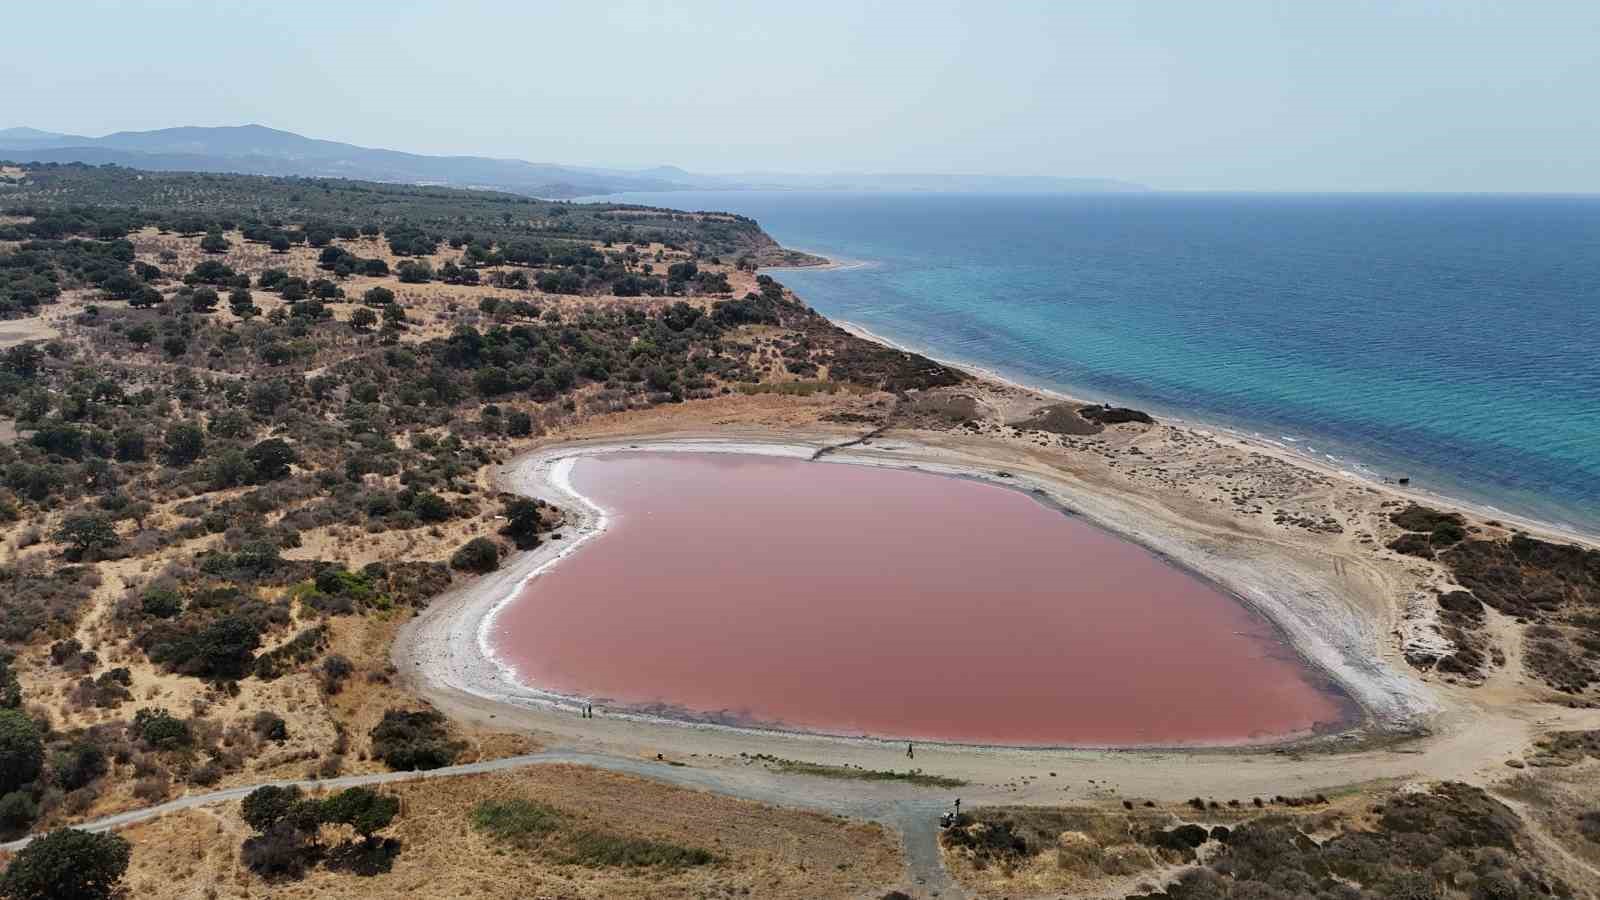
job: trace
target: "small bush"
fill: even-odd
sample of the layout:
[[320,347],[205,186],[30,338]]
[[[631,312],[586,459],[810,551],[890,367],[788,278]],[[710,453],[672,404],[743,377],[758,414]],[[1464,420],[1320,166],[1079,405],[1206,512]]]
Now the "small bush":
[[1404,530],[1412,532],[1431,533],[1445,526],[1453,526],[1459,531],[1464,522],[1463,516],[1455,513],[1447,513],[1413,504],[1401,511],[1390,515],[1390,521]]
[[499,548],[494,542],[486,538],[479,537],[471,540],[458,549],[452,556],[450,561],[451,567],[459,570],[480,573],[492,572],[499,567]]
[[0,834],[12,835],[25,833],[39,816],[38,805],[28,793],[17,791],[0,796]]
[[188,723],[173,716],[164,709],[150,708],[143,708],[136,713],[132,728],[133,732],[147,745],[156,750],[172,750],[189,745],[193,739]]
[[1419,557],[1425,559],[1434,559],[1434,552],[1428,535],[1412,533],[1404,533],[1389,543],[1388,548],[1402,554]]
[[452,764],[463,748],[461,744],[449,740],[442,715],[434,710],[411,711],[392,709],[386,712],[382,720],[370,733],[373,756],[395,770],[406,771],[436,769]]
[[269,740],[279,743],[285,742],[289,736],[286,722],[279,714],[264,710],[257,713],[252,722],[252,732],[263,740]]

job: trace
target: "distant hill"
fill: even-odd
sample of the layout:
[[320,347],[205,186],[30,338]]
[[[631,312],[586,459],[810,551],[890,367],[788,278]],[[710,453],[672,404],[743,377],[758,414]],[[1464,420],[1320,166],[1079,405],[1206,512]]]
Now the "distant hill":
[[818,175],[805,175],[774,173],[747,173],[728,177],[751,189],[782,189],[854,191],[984,193],[1124,193],[1149,191],[1146,186],[1130,182],[1104,178],[993,175],[833,173]]
[[287,176],[334,177],[402,183],[490,188],[546,198],[564,198],[631,191],[664,191],[704,186],[651,176],[475,156],[430,156],[321,140],[259,125],[225,127],[180,127],[138,132],[119,132],[96,138],[48,133],[28,128],[0,129],[0,157],[17,161],[107,163],[148,170],[220,172]]
[[492,189],[549,199],[563,199],[637,191],[664,191],[705,189],[760,189],[1082,193],[1145,190],[1142,186],[1105,179],[1030,176],[833,174],[827,175],[758,174],[729,176],[695,174],[671,165],[636,171],[569,166],[476,156],[434,156],[314,139],[291,132],[253,124],[227,127],[177,127],[146,131],[122,131],[99,137],[53,133],[25,127],[0,128],[0,158],[20,162],[110,164],[155,171],[223,172],[281,176],[334,177],[395,183]]
[[0,128],[0,147],[60,146],[66,143],[88,142],[94,139],[78,136],[61,134],[24,127]]

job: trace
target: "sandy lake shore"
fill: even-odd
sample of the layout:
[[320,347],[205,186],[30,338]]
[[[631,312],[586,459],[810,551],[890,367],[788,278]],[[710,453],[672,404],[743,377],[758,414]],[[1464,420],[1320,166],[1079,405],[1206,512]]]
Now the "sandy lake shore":
[[[1136,542],[1200,576],[1212,580],[1280,627],[1298,652],[1360,706],[1363,714],[1351,725],[1381,735],[1412,733],[1438,708],[1415,679],[1352,649],[1363,645],[1361,618],[1333,605],[1290,565],[1246,566],[1174,530],[1143,527],[1130,513],[1050,478],[1011,473],[949,460],[930,447],[899,444],[889,453],[870,447],[832,450],[823,463],[903,468],[982,481],[1025,493]],[[448,604],[435,603],[408,634],[412,667],[424,677],[487,700],[548,709],[575,709],[584,699],[545,691],[525,683],[490,650],[498,613],[516,598],[525,583],[606,532],[607,513],[573,488],[568,475],[577,457],[628,450],[762,454],[807,459],[828,443],[789,443],[778,437],[771,441],[736,441],[712,438],[670,438],[560,445],[525,455],[500,468],[494,476],[503,490],[547,500],[569,512],[560,539],[523,555],[490,577],[472,583]],[[649,721],[670,721],[613,710],[610,715]],[[1288,735],[1272,740],[1281,744],[1310,735]]]
[[[1531,710],[1484,701],[1491,697],[1420,677],[1396,653],[1396,598],[1408,588],[1378,566],[1356,567],[1299,541],[1237,541],[1218,533],[1207,519],[1186,519],[1043,467],[1027,467],[1014,452],[974,453],[971,443],[925,442],[889,436],[828,454],[833,462],[906,467],[981,479],[1030,491],[1216,582],[1277,624],[1300,653],[1361,704],[1361,723],[1347,731],[1274,747],[1043,750],[932,744],[920,750],[917,764],[973,782],[977,799],[1062,803],[1061,786],[1035,780],[1065,768],[1094,781],[1088,794],[1210,792],[1229,795],[1315,789],[1421,775],[1475,780],[1495,774],[1540,730],[1564,723],[1600,725],[1600,712],[1546,707]],[[604,531],[604,514],[572,492],[563,475],[574,455],[630,449],[764,453],[803,458],[844,441],[825,430],[779,434],[746,429],[639,434],[555,443],[517,457],[493,473],[499,488],[555,501],[570,515],[557,540],[511,558],[501,570],[451,591],[405,627],[394,645],[393,661],[419,694],[452,715],[481,724],[528,729],[549,743],[630,756],[660,753],[728,760],[759,753],[873,767],[895,767],[904,746],[879,740],[752,730],[607,712],[589,721],[576,716],[576,701],[521,684],[486,650],[496,611],[529,579]]]

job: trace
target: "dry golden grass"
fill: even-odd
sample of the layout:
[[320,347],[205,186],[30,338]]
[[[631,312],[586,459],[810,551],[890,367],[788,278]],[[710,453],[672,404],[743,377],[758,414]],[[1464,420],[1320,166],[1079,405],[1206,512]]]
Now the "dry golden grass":
[[[881,827],[814,813],[785,810],[582,767],[550,766],[505,773],[397,785],[391,790],[402,798],[402,814],[389,832],[404,844],[391,872],[369,878],[317,869],[300,882],[269,884],[239,865],[237,848],[249,831],[238,818],[237,804],[174,815],[123,831],[135,847],[127,881],[133,896],[158,900],[210,897],[361,898],[649,898],[746,896],[770,898],[874,897],[900,880],[903,864],[894,838]],[[582,826],[710,849],[722,862],[673,872],[592,868],[554,863],[538,855],[503,847],[472,828],[469,816],[480,801],[525,798],[557,807]]]

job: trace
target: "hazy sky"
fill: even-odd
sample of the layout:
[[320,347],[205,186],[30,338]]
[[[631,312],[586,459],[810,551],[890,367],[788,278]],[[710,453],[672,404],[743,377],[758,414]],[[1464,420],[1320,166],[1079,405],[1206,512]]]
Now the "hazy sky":
[[1600,192],[1600,1],[1427,2],[1342,0],[1137,2],[716,2],[384,3],[113,3],[59,2],[21,4],[7,11],[0,123],[95,135],[117,130],[256,122],[328,139],[430,153],[468,153],[597,166],[640,167],[671,163],[698,171],[885,171],[1105,176],[1182,189],[1537,191]]

